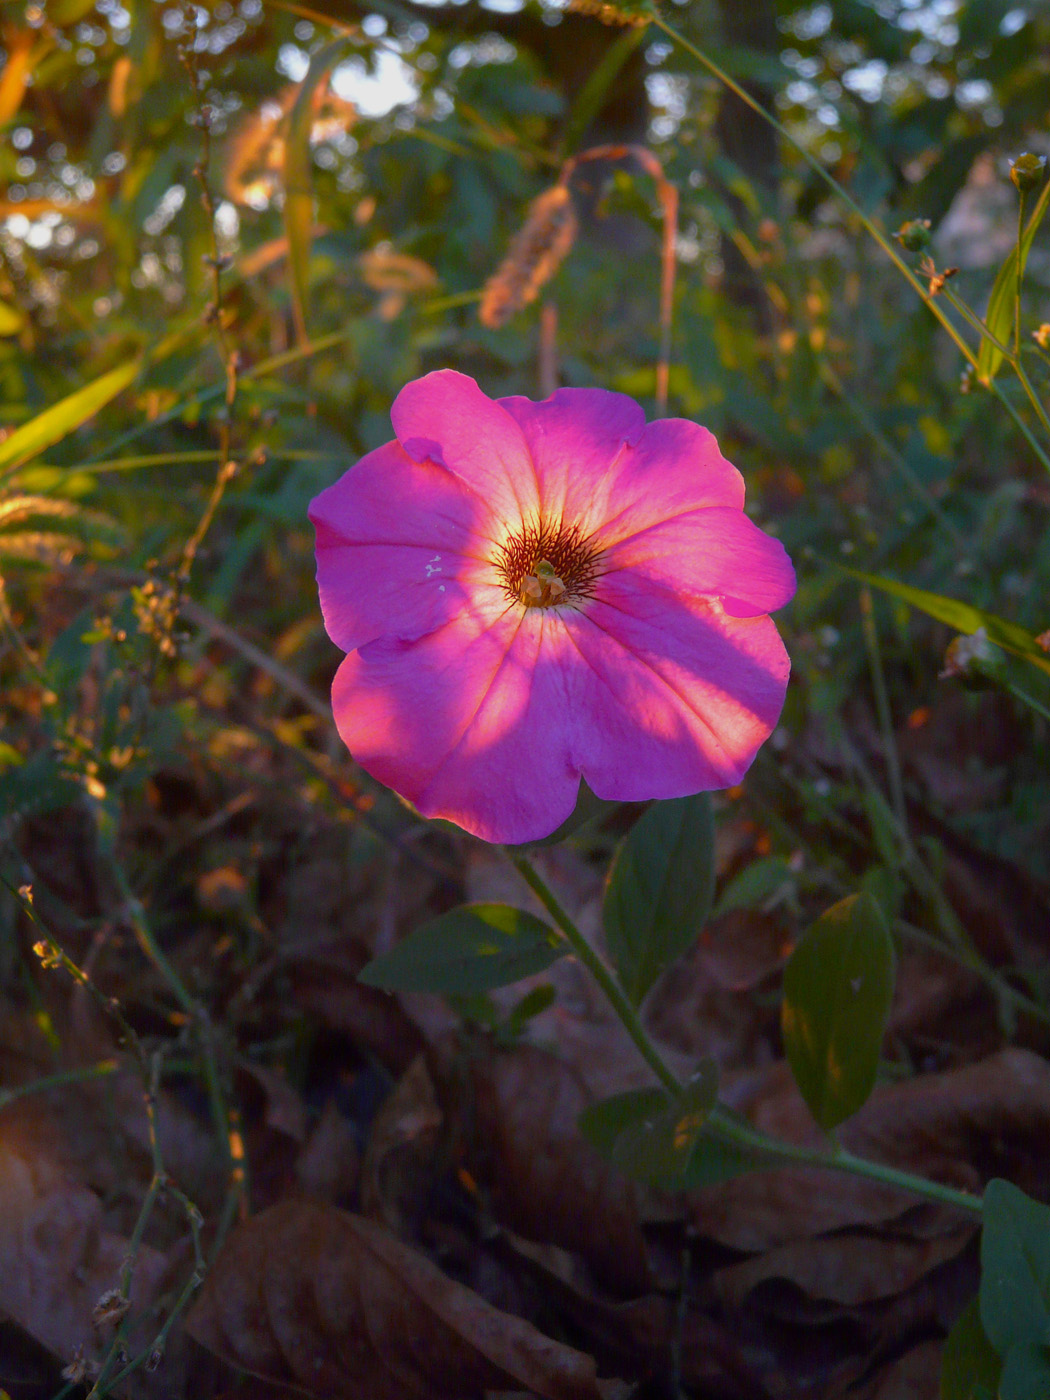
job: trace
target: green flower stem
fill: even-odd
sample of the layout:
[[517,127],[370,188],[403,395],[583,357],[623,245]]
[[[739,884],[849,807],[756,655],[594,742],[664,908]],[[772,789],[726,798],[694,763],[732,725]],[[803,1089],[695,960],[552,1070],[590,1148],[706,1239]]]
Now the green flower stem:
[[614,974],[604,960],[585,938],[527,857],[519,852],[508,850],[509,857],[523,878],[539,899],[569,943],[577,957],[598,983],[639,1051],[663,1087],[674,1096],[680,1094],[682,1087],[648,1036],[633,1006],[620,986]]
[[[740,1146],[764,1158],[766,1165],[778,1164],[815,1167],[835,1170],[899,1188],[921,1198],[980,1215],[982,1207],[979,1197],[892,1167],[857,1157],[838,1146],[831,1154],[817,1152],[780,1141],[751,1126],[718,1105],[708,1118],[704,1131],[724,1142]],[[607,963],[591,946],[527,856],[517,850],[507,849],[507,856],[545,908],[577,957],[598,983],[639,1052],[668,1093],[677,1097],[683,1091],[680,1083],[645,1030],[638,1015]]]

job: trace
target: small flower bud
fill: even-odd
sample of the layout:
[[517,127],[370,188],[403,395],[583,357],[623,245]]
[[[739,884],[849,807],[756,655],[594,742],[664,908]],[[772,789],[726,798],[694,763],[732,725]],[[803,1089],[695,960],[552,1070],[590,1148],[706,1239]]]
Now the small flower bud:
[[1003,676],[1005,668],[1005,659],[1001,650],[990,641],[985,628],[980,627],[972,635],[959,635],[947,648],[944,660],[944,668],[940,673],[940,679],[959,679],[970,688],[982,689]]
[[905,222],[894,235],[905,249],[910,252],[921,252],[930,244],[930,219],[915,219]]
[[1010,168],[1010,178],[1020,193],[1025,194],[1035,190],[1043,183],[1046,166],[1046,157],[1024,152],[1012,162]]

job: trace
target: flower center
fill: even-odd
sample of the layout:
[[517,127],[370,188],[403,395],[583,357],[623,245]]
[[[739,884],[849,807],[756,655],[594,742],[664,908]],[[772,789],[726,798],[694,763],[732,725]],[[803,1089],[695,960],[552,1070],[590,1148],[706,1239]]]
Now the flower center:
[[549,607],[575,603],[592,596],[595,582],[599,576],[600,551],[591,541],[584,538],[579,527],[560,524],[543,523],[538,526],[524,526],[500,545],[493,561],[508,596],[526,607]]

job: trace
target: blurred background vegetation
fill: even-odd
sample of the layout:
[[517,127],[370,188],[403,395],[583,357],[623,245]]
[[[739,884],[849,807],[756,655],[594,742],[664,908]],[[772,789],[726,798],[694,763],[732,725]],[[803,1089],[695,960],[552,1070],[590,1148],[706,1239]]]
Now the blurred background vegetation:
[[[607,385],[652,401],[659,348],[660,208],[652,178],[628,156],[578,166],[576,243],[537,303],[496,328],[478,323],[477,294],[565,158],[604,142],[645,144],[680,195],[669,411],[705,421],[744,472],[755,512],[780,533],[802,566],[803,587],[790,619],[796,679],[779,748],[765,758],[763,781],[813,802],[801,732],[819,731],[826,750],[872,692],[855,588],[822,561],[842,556],[1044,629],[1050,569],[1046,477],[1003,408],[961,383],[962,357],[856,220],[777,133],[654,27],[618,27],[558,6],[386,4],[330,16],[293,4],[52,3],[3,6],[0,415],[8,434],[75,391],[124,366],[130,381],[82,429],[5,466],[1,566],[21,643],[5,633],[2,801],[9,811],[40,809],[88,773],[113,824],[167,764],[211,763],[229,704],[255,704],[312,750],[319,720],[224,629],[322,692],[333,661],[314,601],[305,504],[318,488],[389,434],[388,403],[407,378],[447,363],[475,375],[489,393],[538,393],[557,382]],[[1017,230],[1008,158],[1045,142],[1048,15],[1004,0],[725,4],[672,5],[667,18],[744,84],[888,231],[911,219],[931,219],[937,265],[959,267],[951,289],[980,311]],[[938,816],[985,849],[1035,868],[1047,842],[1046,772],[1026,714],[1009,704],[960,751],[952,735],[942,749],[958,780],[937,795]],[[966,730],[984,702],[946,694],[936,679],[942,638],[876,607],[894,721],[935,705]],[[212,491],[221,458],[237,465],[194,564],[185,632],[172,655],[156,638],[172,621],[162,602]],[[1048,262],[1037,243],[1029,264],[1025,341],[1032,359]],[[84,644],[81,612],[116,619],[114,640]],[[153,571],[152,598],[135,591]]]
[[[794,671],[784,720],[742,789],[719,799],[723,878],[758,869],[749,894],[799,919],[865,882],[902,924],[967,941],[1044,997],[1050,825],[1049,677],[1008,657],[979,687],[940,673],[953,631],[843,573],[840,564],[962,599],[1040,634],[1050,628],[1050,481],[1024,433],[1033,409],[1011,376],[995,381],[1015,414],[976,381],[950,337],[864,229],[858,210],[888,232],[927,218],[933,235],[921,288],[951,267],[936,304],[973,346],[978,338],[949,294],[983,314],[996,273],[1016,243],[1018,202],[1008,165],[1021,150],[1049,151],[1050,12],[1011,0],[702,0],[664,5],[662,18],[779,117],[793,146],[662,30],[604,6],[550,2],[299,4],[252,0],[197,5],[161,0],[9,0],[0,9],[0,865],[0,973],[12,1016],[34,1018],[41,1040],[12,1079],[54,1068],[63,1038],[16,889],[32,884],[38,914],[120,1002],[135,1033],[170,1049],[165,1076],[201,1084],[220,1120],[235,1099],[238,1056],[283,1067],[301,1088],[324,1078],[332,1045],[297,1004],[259,1000],[259,976],[279,981],[287,943],[339,922],[368,946],[377,906],[401,928],[427,900],[446,903],[465,857],[451,833],[421,833],[411,814],[355,771],[331,729],[326,691],[338,657],[324,635],[315,593],[307,501],[365,451],[390,438],[389,403],[406,380],[443,365],[473,374],[488,394],[544,395],[556,382],[624,390],[657,412],[662,247],[668,182],[678,193],[667,412],[705,422],[747,479],[749,511],[783,539],[800,569],[799,597],[782,618]],[[573,220],[558,245],[564,259],[529,304],[480,319],[481,291],[568,160],[608,148],[571,166]],[[1037,235],[1027,264],[1021,356],[1044,400],[1050,257]],[[379,896],[404,860],[432,881],[391,915]],[[178,1041],[188,1008],[208,1006],[216,1040]],[[922,1042],[932,1065],[955,1062],[961,1047],[946,1031]],[[856,208],[835,197],[797,147],[842,184]],[[619,827],[591,834],[587,858],[605,855]],[[986,1050],[1001,1032],[981,1022]]]

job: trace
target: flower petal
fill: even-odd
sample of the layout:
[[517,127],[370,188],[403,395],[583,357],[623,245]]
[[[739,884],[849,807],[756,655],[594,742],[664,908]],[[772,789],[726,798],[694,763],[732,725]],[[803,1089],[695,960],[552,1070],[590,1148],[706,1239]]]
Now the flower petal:
[[766,617],[742,619],[727,616],[717,603],[683,597],[640,579],[615,573],[602,579],[598,595],[569,620],[568,630],[582,664],[575,675],[572,701],[574,761],[598,797],[628,801],[682,796],[738,783],[780,717],[789,671],[789,661],[774,624]]
[[794,596],[796,585],[794,569],[781,542],[763,532],[738,509],[715,507],[685,513],[642,530],[615,544],[602,558],[604,572],[624,570],[682,596],[722,598],[724,610],[731,616],[748,617],[769,613],[785,605]]
[[744,508],[744,484],[739,472],[721,455],[716,440],[708,430],[686,419],[664,419],[648,424],[635,446],[622,453],[602,487],[598,535],[607,547],[657,523],[673,519],[677,515],[709,507]]
[[533,519],[538,515],[539,499],[535,469],[521,429],[508,412],[484,394],[473,379],[450,369],[433,372],[404,386],[392,405],[391,418],[397,438],[410,457],[421,462],[428,459],[447,468],[471,487],[504,523]]
[[385,635],[408,639],[432,630],[463,605],[467,584],[482,571],[492,572],[484,557],[492,524],[475,495],[444,467],[413,461],[396,442],[371,452],[312,502],[308,511],[317,531],[317,576],[326,630],[338,647],[349,651]]
[[486,601],[451,618],[442,628],[412,643],[381,639],[344,658],[333,685],[333,707],[339,732],[359,765],[404,796],[426,817],[444,817],[488,841],[518,843],[546,836],[572,814],[580,779],[570,762],[568,684],[562,651],[564,633],[543,609],[522,610]]
[[562,388],[540,403],[520,396],[497,400],[519,423],[532,455],[539,479],[541,506],[546,519],[570,519],[586,530],[595,527],[590,518],[597,497],[602,497],[609,470],[626,443],[636,442],[645,429],[645,416],[639,405],[627,396],[597,388]]

